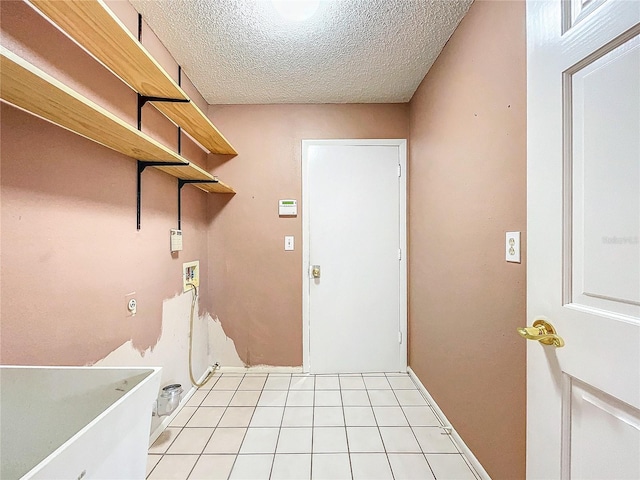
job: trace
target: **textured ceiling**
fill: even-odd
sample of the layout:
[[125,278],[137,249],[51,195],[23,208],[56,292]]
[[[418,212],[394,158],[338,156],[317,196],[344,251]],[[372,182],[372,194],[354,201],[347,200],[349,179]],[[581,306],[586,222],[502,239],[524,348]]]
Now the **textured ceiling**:
[[296,22],[282,18],[269,0],[130,0],[160,38],[209,104],[323,103],[397,103],[409,100],[471,4],[472,0],[322,0],[316,14],[308,21]]

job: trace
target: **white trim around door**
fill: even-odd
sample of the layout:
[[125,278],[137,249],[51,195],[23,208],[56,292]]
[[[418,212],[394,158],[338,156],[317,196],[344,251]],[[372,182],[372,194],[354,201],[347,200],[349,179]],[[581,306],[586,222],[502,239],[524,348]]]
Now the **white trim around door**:
[[[399,213],[400,223],[399,228],[401,256],[399,261],[400,275],[400,305],[399,309],[400,329],[400,371],[406,371],[407,365],[407,235],[407,180],[407,139],[373,139],[369,140],[337,139],[335,140],[302,140],[302,200],[303,242],[302,249],[303,263],[302,274],[303,296],[303,372],[309,372],[310,368],[310,284],[310,247],[309,188],[308,150],[310,146],[326,145],[333,146],[396,146],[398,150],[399,178]],[[381,183],[380,188],[385,188]]]

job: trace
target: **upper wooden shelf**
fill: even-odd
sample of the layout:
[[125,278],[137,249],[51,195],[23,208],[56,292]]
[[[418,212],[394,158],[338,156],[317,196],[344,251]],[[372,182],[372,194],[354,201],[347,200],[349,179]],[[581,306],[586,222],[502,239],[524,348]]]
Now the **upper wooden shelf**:
[[[91,140],[135,159],[153,162],[180,163],[180,166],[162,166],[158,168],[180,179],[189,180],[214,180],[213,176],[207,172],[117,117],[108,111],[65,85],[4,47],[0,45],[0,98],[4,101]],[[209,184],[193,184],[203,190],[220,193],[235,193],[230,187],[221,182]]]
[[[123,24],[101,0],[30,0],[32,4],[70,37],[141,95],[177,99],[190,99],[187,95]],[[154,102],[154,106],[184,130],[212,153],[237,155],[236,151],[193,101],[186,103]]]

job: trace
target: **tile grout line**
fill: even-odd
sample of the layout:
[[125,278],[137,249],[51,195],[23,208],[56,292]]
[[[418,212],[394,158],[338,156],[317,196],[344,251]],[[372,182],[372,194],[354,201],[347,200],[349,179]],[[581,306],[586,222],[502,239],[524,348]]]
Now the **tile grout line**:
[[316,385],[317,375],[313,374],[308,375],[313,378],[313,386],[314,384],[313,393],[312,407],[311,414],[312,412],[311,433],[310,462],[309,479],[311,480],[313,473],[313,463],[314,455],[313,450],[314,438],[315,420],[316,398]]
[[[216,421],[216,426],[214,426],[210,436],[204,444],[201,451],[196,460],[193,466],[190,470],[187,476],[187,480],[189,478],[198,464],[203,454],[206,447],[211,440],[216,429],[222,417],[221,415],[220,420]],[[212,391],[215,386],[218,382],[222,375],[215,381],[209,390],[209,393],[205,396],[200,404],[189,419],[185,424],[184,428],[199,409],[202,408],[202,404]],[[202,387],[198,387],[198,391],[199,389]]]
[[[284,404],[282,416],[280,420],[280,425],[278,429],[278,434],[276,439],[276,443],[274,447],[274,452],[270,470],[269,474],[269,478],[271,478],[273,474],[273,468],[275,464],[275,459],[277,451],[279,441],[281,433],[283,427],[282,427],[284,416],[284,412],[286,408],[286,405],[289,394],[291,383],[293,380],[292,374],[289,379],[289,385],[287,389],[287,392],[285,396]],[[269,374],[263,386],[263,389],[260,396],[261,397],[267,382],[271,375]]]
[[[240,450],[245,438],[248,431],[248,425],[246,430],[241,442],[240,443],[237,454],[236,454],[227,478],[229,479],[230,478],[237,461],[238,457],[240,453]],[[245,374],[243,374],[241,378],[243,379],[238,383],[238,385],[235,391],[234,390],[234,394],[229,401],[217,425],[219,425],[227,411],[233,398],[239,389],[240,385],[244,379],[245,378]]]
[[[439,426],[432,428],[439,428],[442,430],[441,434],[446,434],[449,438],[450,442],[454,445],[456,452],[424,452],[421,446],[421,450],[435,478],[435,474],[426,456],[427,454],[436,455],[459,455],[471,471],[473,476],[477,479],[479,478],[474,468],[470,464],[465,454],[460,449],[458,445],[444,429],[445,425],[441,418],[435,411],[428,399],[422,394],[422,392],[418,386],[409,375],[409,378],[426,403],[426,405],[438,421]],[[412,432],[416,438],[414,427],[410,425]],[[406,418],[405,408],[402,407],[403,412]],[[411,407],[414,405],[406,405],[406,407]],[[426,426],[424,428],[430,428],[432,427]]]
[[314,394],[312,404],[312,412],[311,435],[311,447],[310,462],[309,479],[312,480],[313,470],[313,460],[314,456],[313,451],[315,422],[315,403],[316,381],[316,377],[317,376],[313,375],[314,383]]
[[[237,387],[228,404],[224,407],[224,411],[222,413],[219,420],[217,421],[209,438],[205,444],[193,467],[191,469],[187,478],[188,479],[191,475],[196,466],[202,457],[205,449],[208,444],[213,436],[213,435],[218,427],[217,427],[222,419],[228,408],[230,403],[238,390]],[[197,407],[196,412],[201,408],[203,408],[202,404],[211,393],[218,382],[224,376],[221,374],[220,378],[213,384],[209,390],[209,393],[205,397],[199,406]]]
[[[395,392],[395,388],[394,390],[392,386],[392,391],[400,407],[402,413],[405,418],[413,436],[420,449],[420,451],[427,464],[427,465],[433,476],[437,480],[435,473],[428,460],[422,446],[418,440],[413,427],[407,416],[403,404],[402,406],[398,397]],[[410,380],[410,375],[409,377],[407,373],[407,376]],[[430,407],[427,401],[427,405]],[[391,387],[391,383],[389,381],[390,385]],[[439,419],[437,420],[441,423]]]
[[[373,405],[371,401],[371,397],[369,395],[369,390],[365,382],[365,388],[367,392],[367,395],[371,404],[371,410],[373,414],[375,423],[376,423],[376,428],[380,437],[383,446],[385,458],[387,459],[387,463],[393,479],[395,479],[395,475],[392,468],[389,458],[388,454],[387,447],[384,440],[377,417],[375,416],[375,412],[373,408]],[[384,377],[387,382],[392,392],[391,385],[387,378],[385,373]],[[396,396],[396,401],[398,401],[398,405],[400,405],[398,400]],[[395,392],[394,395],[395,398]]]
[[340,390],[340,400],[342,408],[343,421],[344,427],[343,425],[345,436],[346,442],[347,452],[346,452],[349,463],[350,472],[351,474],[351,478],[353,478],[353,469],[351,461],[351,455],[349,445],[349,440],[347,432],[346,417],[344,410],[345,409],[342,393],[342,384],[340,375],[337,375],[338,383]]
[[[448,453],[451,454],[455,454],[460,455],[467,466],[471,471],[473,476],[477,479],[479,479],[479,475],[470,463],[467,457],[460,449],[459,445],[451,438],[451,434],[448,433],[444,430],[445,424],[426,397],[423,394],[419,387],[409,374],[409,378],[420,394],[420,395],[426,402],[429,408],[436,418],[440,424],[440,428],[449,436],[450,441],[454,444],[454,448],[456,449],[457,453]],[[427,458],[427,462],[431,469],[431,466]],[[436,453],[441,455],[447,453]],[[425,458],[426,460],[426,454],[424,451]],[[415,437],[415,431],[414,434]]]
[[[281,426],[278,430],[278,434],[277,435],[275,444],[273,448],[274,448],[273,457],[271,463],[271,465],[269,471],[269,477],[267,478],[271,478],[273,470],[273,466],[275,462],[275,457],[280,436],[281,428]],[[264,388],[269,378],[270,373],[265,380],[265,382],[263,385],[262,390],[259,397],[261,397],[263,392],[265,391]],[[250,423],[247,429],[247,433],[250,427],[251,429],[251,427]],[[288,390],[287,392],[287,398],[288,396]],[[286,403],[286,397],[285,399],[285,405]],[[256,411],[257,409],[257,404],[256,406]],[[255,411],[254,409],[254,413],[255,415]],[[283,410],[283,414],[284,416],[284,412]],[[259,398],[258,401],[259,403]]]
[[[347,444],[349,463],[350,461],[351,473],[353,479],[353,465],[351,459],[351,452],[349,447],[348,434],[348,433],[346,425],[346,417],[345,420],[345,433],[347,437]],[[359,378],[361,379],[362,383],[365,388],[365,391],[368,399],[371,406],[372,413],[373,413],[373,409],[371,403],[371,399],[367,390],[365,381],[364,380],[364,375],[361,374]],[[344,412],[344,408],[343,406],[343,410]],[[375,416],[374,414],[374,418],[375,420]],[[384,443],[383,446],[384,448]]]
[[[385,454],[390,471],[393,479],[395,480],[395,474],[392,467],[389,457],[389,453],[380,429],[380,426],[376,417],[375,418],[375,413],[373,409],[373,404],[372,406],[372,410],[376,424],[377,425],[379,434],[381,438],[381,441],[385,450]],[[395,397],[395,393],[390,382],[385,374],[384,378],[392,392],[393,392]],[[400,405],[399,400],[396,396],[396,400],[397,400],[402,412],[404,413]]]
[[[168,452],[179,436],[184,433],[186,429],[197,428],[187,426],[197,412],[205,407],[203,403],[210,394],[214,392],[215,385],[225,376],[221,374],[208,390],[204,390],[205,394],[202,398],[196,405],[193,413],[189,417],[185,419],[183,425],[170,427],[178,432],[163,453],[159,454],[160,458],[146,476],[147,480],[157,469],[159,464],[168,457],[177,457],[185,455],[189,456],[191,455],[196,456],[196,460],[188,472],[185,478],[189,478],[192,475],[198,464],[205,455],[205,451],[206,447],[211,440],[215,432],[219,428],[227,428],[219,426],[223,418],[231,409],[233,399],[238,392],[251,391],[249,390],[241,390],[242,383],[248,378],[246,374],[239,375],[240,381],[234,390],[227,390],[233,393],[223,410],[220,417],[213,426],[212,431],[201,450],[200,453],[181,453],[169,454]],[[415,432],[414,428],[420,425],[414,425],[409,421],[406,410],[407,407],[414,407],[412,404],[402,405],[399,398],[397,390],[408,391],[413,391],[413,389],[400,388],[395,389],[386,373],[381,376],[376,378],[384,378],[396,401],[412,433],[414,439],[417,443],[431,473],[436,480],[436,477],[432,466],[426,456],[427,454],[422,448]],[[376,428],[380,437],[384,452],[391,474],[391,478],[394,480],[396,475],[390,461],[390,453],[381,432],[382,427],[375,413],[370,394],[370,390],[380,390],[380,388],[368,388],[364,374],[358,374],[351,377],[355,378],[359,378],[363,385],[369,405],[368,406],[373,414]],[[312,391],[311,414],[311,435],[310,458],[310,465],[309,478],[312,478],[314,462],[314,452],[315,438],[314,431],[316,427],[316,421],[315,410],[319,405],[316,400],[316,396],[318,392],[317,381],[317,375],[310,375],[306,377],[313,381],[313,385],[312,389],[302,389],[298,391]],[[286,391],[282,413],[278,425],[273,424],[278,428],[278,432],[271,462],[268,478],[273,477],[278,446],[284,426],[284,415],[287,408],[287,403],[291,393],[296,390],[291,388],[295,377],[292,373],[289,377],[288,387]],[[252,428],[251,423],[256,413],[260,399],[265,392],[266,384],[271,376],[271,374],[267,374],[264,378],[258,397],[254,405],[250,405],[253,409],[248,422],[246,429],[232,463],[227,479],[230,478],[233,471],[236,466],[242,445],[245,441],[250,428],[258,429],[258,426]],[[344,394],[351,389],[343,389],[340,375],[338,373],[337,377],[339,390],[341,411],[342,415],[343,425],[347,447],[347,452],[351,477],[353,478],[354,472],[354,468],[351,457],[352,453],[359,453],[357,452],[352,452],[347,432],[346,411],[346,407],[344,401]],[[434,411],[432,406],[417,387],[409,375],[407,373],[407,378],[411,379],[415,389],[419,392],[421,397],[425,400],[426,405],[433,414],[440,425],[434,428],[443,429],[442,421]],[[476,472],[470,465],[466,457],[459,449],[456,443],[453,441],[456,452],[449,453],[449,455],[459,455],[467,466],[472,474],[473,478],[478,478]],[[434,451],[433,454],[445,454],[445,452],[440,452]],[[305,426],[300,424],[295,426],[301,428]],[[393,452],[400,454],[413,452],[399,452]],[[420,404],[414,406],[417,407],[423,406]],[[379,408],[385,406],[379,404]],[[210,428],[208,425],[202,428]],[[371,384],[375,387],[375,382]],[[236,405],[241,407],[245,405]],[[301,374],[299,377],[304,378]],[[222,392],[226,390],[218,390]]]

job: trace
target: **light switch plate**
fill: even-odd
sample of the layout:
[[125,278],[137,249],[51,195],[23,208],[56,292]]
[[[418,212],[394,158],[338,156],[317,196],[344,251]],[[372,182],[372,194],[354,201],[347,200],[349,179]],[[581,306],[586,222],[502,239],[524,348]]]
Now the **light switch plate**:
[[284,246],[285,251],[293,251],[294,249],[294,236],[285,236],[284,239],[285,239]]
[[521,263],[521,257],[520,240],[521,232],[506,232],[505,253],[507,262],[517,263]]

